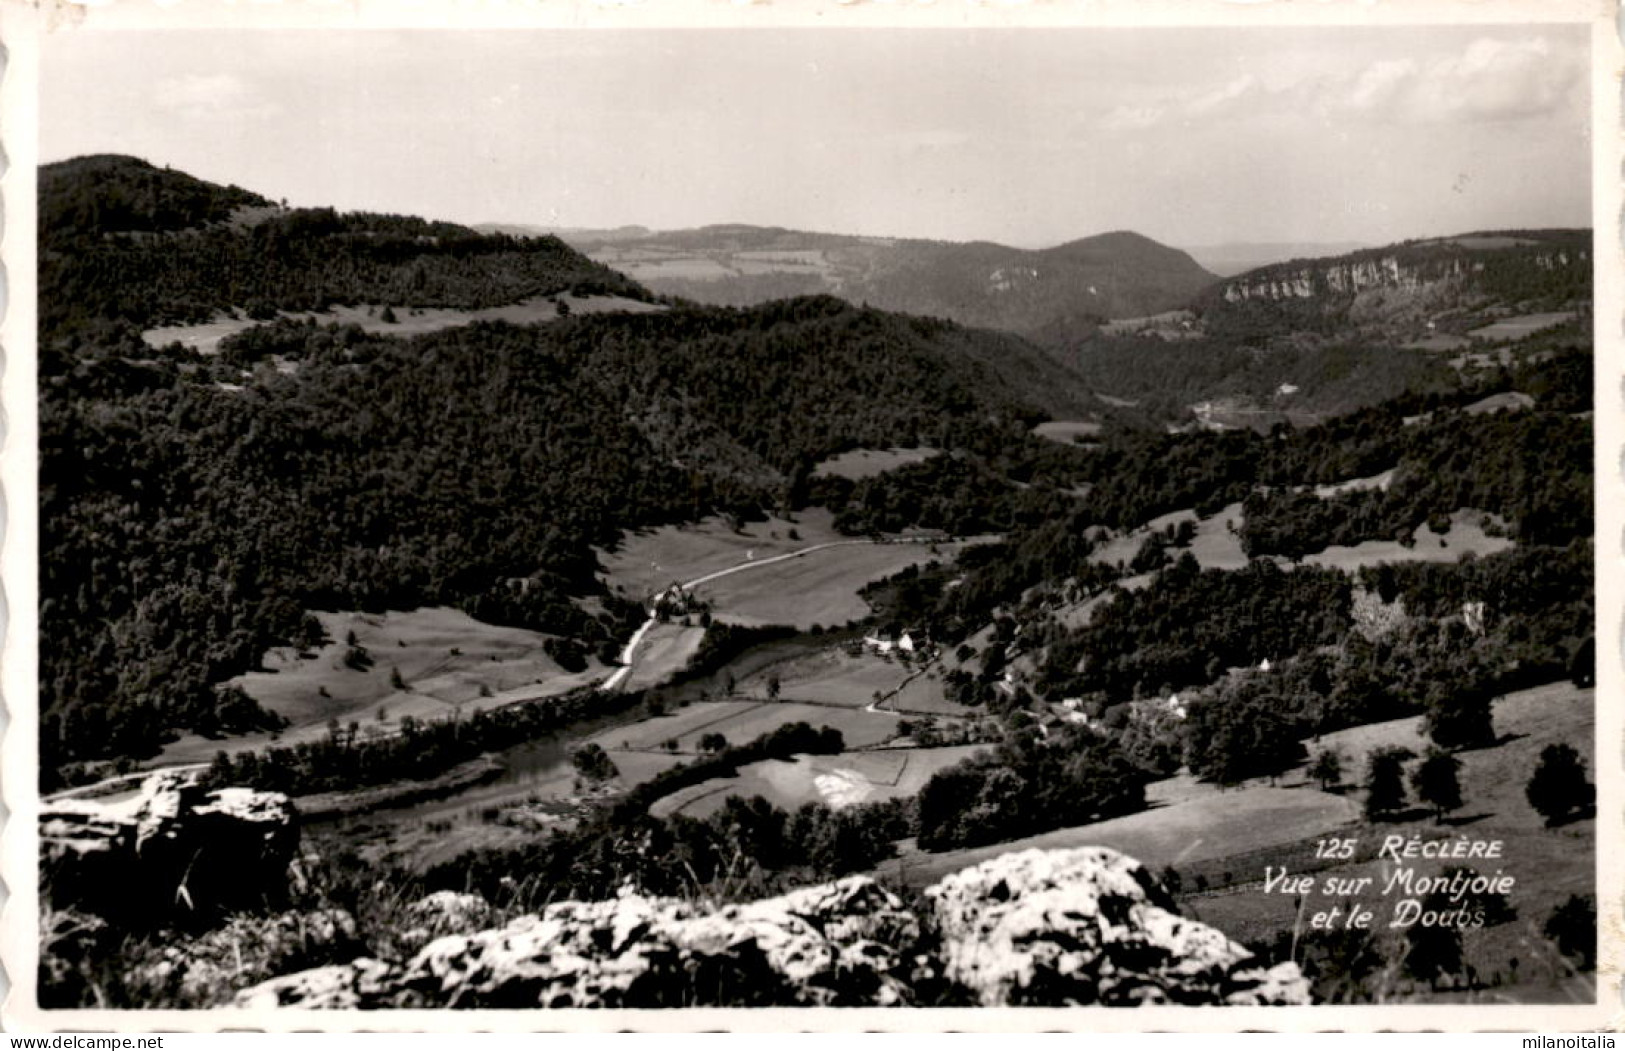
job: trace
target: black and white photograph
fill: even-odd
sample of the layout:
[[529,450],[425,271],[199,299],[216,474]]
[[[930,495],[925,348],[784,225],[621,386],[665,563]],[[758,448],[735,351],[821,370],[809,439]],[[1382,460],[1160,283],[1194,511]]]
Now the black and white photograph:
[[865,25],[876,5],[831,5],[811,21],[772,5],[705,4],[688,24],[601,13],[597,25],[257,24],[252,10],[191,25],[179,6],[0,19],[0,40],[37,93],[6,139],[6,250],[31,237],[32,263],[9,262],[6,599],[7,1025],[47,1029],[141,1027],[408,1028],[557,1028],[651,1007],[621,1028],[680,1026],[693,1009],[780,1009],[786,1029],[822,1029],[860,1008],[867,1027],[1018,1028],[1311,1026],[1322,1009],[1361,1029],[1404,1027],[1386,1008],[1434,1008],[1432,1027],[1470,1030],[1538,1008],[1577,1027],[1601,1025],[1619,996],[1598,931],[1618,922],[1616,737],[1598,738],[1599,674],[1618,701],[1618,611],[1601,607],[1597,464],[1617,472],[1618,358],[1619,315],[1597,309],[1596,287],[1619,261],[1618,216],[1599,221],[1598,86],[1618,94],[1594,5],[1569,2],[1405,22],[1345,9],[1055,25],[973,4]]

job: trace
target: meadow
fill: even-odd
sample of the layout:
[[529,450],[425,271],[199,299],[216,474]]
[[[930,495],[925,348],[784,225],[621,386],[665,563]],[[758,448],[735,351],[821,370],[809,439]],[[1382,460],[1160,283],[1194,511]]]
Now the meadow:
[[1467,334],[1473,338],[1490,341],[1515,341],[1548,328],[1552,328],[1574,319],[1577,315],[1571,311],[1522,315],[1500,319],[1489,325],[1473,330]]
[[926,447],[912,448],[894,448],[885,449],[863,449],[851,450],[820,462],[813,470],[814,477],[825,476],[844,477],[853,481],[878,475],[897,468],[923,462],[940,454],[941,450]]
[[1041,423],[1033,428],[1033,434],[1065,444],[1074,444],[1080,440],[1090,440],[1098,435],[1102,427],[1099,422],[1079,420],[1055,420]]
[[833,529],[833,513],[822,509],[810,509],[797,513],[793,520],[776,516],[735,525],[715,515],[696,524],[640,530],[625,537],[614,549],[598,552],[605,582],[612,588],[638,600],[657,594],[674,583],[684,582],[754,560],[793,552],[809,546],[851,539]]
[[915,796],[934,773],[952,766],[986,746],[970,745],[935,748],[886,749],[825,756],[803,756],[791,761],[768,760],[743,766],[736,777],[716,779],[682,790],[657,802],[650,811],[661,818],[676,813],[702,819],[719,810],[730,796],[745,797],[760,796],[784,810],[792,811],[809,802],[820,802],[835,808],[862,803]]
[[[511,305],[470,310],[429,307],[403,307],[393,311],[397,319],[392,322],[381,319],[384,308],[374,305],[335,306],[322,312],[281,312],[279,317],[340,325],[356,324],[371,334],[410,336],[469,324],[478,321],[503,321],[523,325],[554,320],[560,315],[556,301],[564,303],[571,314],[656,311],[663,307],[615,296],[579,297],[568,293],[557,296],[535,297]],[[223,339],[263,322],[245,317],[221,318],[198,324],[158,327],[142,333],[147,345],[158,348],[176,341],[199,354],[216,354]]]
[[1424,525],[1413,532],[1413,544],[1406,546],[1395,540],[1368,540],[1352,546],[1334,545],[1304,557],[1303,564],[1335,567],[1350,572],[1375,564],[1421,561],[1430,562],[1454,562],[1470,552],[1480,557],[1512,548],[1515,542],[1507,538],[1487,535],[1481,524],[1481,513],[1463,510],[1452,515],[1450,529],[1441,535]]
[[[322,647],[302,653],[291,647],[274,648],[263,657],[263,668],[229,680],[267,708],[289,720],[290,725],[276,735],[275,743],[289,744],[326,737],[330,721],[358,723],[363,734],[392,733],[401,718],[437,719],[564,692],[602,680],[610,672],[590,657],[585,671],[567,673],[543,650],[549,636],[527,630],[482,623],[455,609],[431,607],[401,613],[314,612],[329,639]],[[222,748],[230,753],[265,748],[274,742],[271,734],[257,733],[218,741],[187,734],[164,748],[157,762],[163,765],[207,761]],[[350,634],[371,663],[346,663]],[[398,673],[402,688],[392,683]]]
[[745,625],[789,625],[805,630],[817,625],[838,626],[870,615],[871,609],[858,592],[868,583],[893,575],[908,566],[953,559],[964,543],[944,542],[935,544],[915,543],[850,544],[807,553],[770,566],[733,574],[701,585],[694,591],[711,604],[717,619]]

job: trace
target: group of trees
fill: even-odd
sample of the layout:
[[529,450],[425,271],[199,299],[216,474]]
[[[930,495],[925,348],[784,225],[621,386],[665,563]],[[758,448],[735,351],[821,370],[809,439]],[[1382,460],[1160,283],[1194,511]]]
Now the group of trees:
[[1246,498],[1240,535],[1244,550],[1251,556],[1274,554],[1296,559],[1333,545],[1353,545],[1369,539],[1408,539],[1425,524],[1443,533],[1453,512],[1466,508],[1499,515],[1511,523],[1513,535],[1524,543],[1560,545],[1592,533],[1590,460],[1591,421],[1564,413],[1534,412],[1475,415],[1450,414],[1403,431],[1410,440],[1397,449],[1392,480],[1387,487],[1355,490],[1328,497],[1288,489],[1256,490]]
[[[1550,827],[1587,812],[1594,802],[1595,788],[1587,779],[1585,765],[1575,748],[1566,744],[1554,744],[1544,747],[1524,789],[1531,807],[1540,813]],[[1405,765],[1417,756],[1406,747],[1387,746],[1373,750],[1367,757],[1364,812],[1368,820],[1389,820],[1407,812]],[[1433,810],[1436,822],[1465,805],[1459,777],[1462,761],[1452,752],[1435,745],[1411,771],[1409,785],[1418,801]],[[1317,762],[1332,771],[1328,776],[1335,781],[1342,764],[1337,752],[1327,750],[1317,755]]]
[[1124,759],[1114,741],[1076,726],[1051,733],[1046,739],[1030,728],[1010,734],[999,746],[931,776],[918,797],[918,843],[923,849],[933,850],[990,843],[1134,812],[1145,807],[1144,788],[1149,778]]
[[1218,681],[1227,668],[1256,665],[1266,658],[1277,659],[1338,641],[1349,629],[1350,585],[1340,571],[1305,567],[1290,573],[1262,559],[1239,571],[1203,570],[1187,552],[1145,588],[1122,590],[1084,625],[1049,646],[1038,683],[1046,693],[1063,696],[1102,691],[1115,700]]
[[555,734],[582,721],[635,707],[642,699],[641,693],[601,694],[591,689],[583,689],[552,697],[473,713],[465,717],[426,721],[405,715],[398,720],[395,733],[368,738],[331,723],[329,733],[320,740],[235,753],[219,752],[202,777],[206,784],[246,786],[295,796],[368,787],[403,780],[428,780],[478,756]]

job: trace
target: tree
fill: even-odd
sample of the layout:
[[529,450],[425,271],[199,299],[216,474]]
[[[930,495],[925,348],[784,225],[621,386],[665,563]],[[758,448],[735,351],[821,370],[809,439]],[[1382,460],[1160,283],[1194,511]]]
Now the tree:
[[768,698],[775,701],[779,699],[781,691],[781,683],[778,674],[770,674],[766,682],[766,690]]
[[1434,750],[1421,762],[1412,775],[1411,785],[1419,800],[1434,807],[1436,823],[1442,822],[1445,813],[1460,808],[1462,801],[1459,777],[1460,761],[1451,753]]
[[[1461,932],[1455,926],[1427,924],[1418,922],[1406,929],[1407,950],[1404,959],[1405,970],[1413,977],[1427,981],[1437,990],[1441,978],[1461,973],[1464,961]],[[1437,892],[1427,895],[1421,905],[1425,912],[1446,912],[1453,907],[1447,894]]]
[[595,743],[589,743],[577,749],[571,754],[572,762],[579,776],[590,783],[602,782],[614,778],[619,772],[613,761],[602,747]]
[[1308,776],[1320,783],[1323,791],[1327,791],[1334,785],[1339,784],[1342,774],[1342,756],[1337,750],[1328,748],[1317,752],[1308,770]]
[[387,324],[393,324],[397,323],[397,317],[391,306],[386,305],[378,317],[380,321]]
[[390,686],[396,690],[406,690],[406,684],[398,668],[392,665],[390,675]]
[[1595,901],[1591,896],[1572,895],[1551,913],[1544,926],[1544,934],[1551,939],[1562,954],[1579,959],[1581,971],[1595,970],[1597,950],[1597,923]]
[[698,743],[701,750],[708,753],[719,753],[725,751],[728,747],[728,741],[722,733],[712,732],[701,736]]
[[1380,820],[1389,816],[1406,803],[1403,763],[1413,755],[1406,749],[1390,747],[1373,750],[1368,759],[1368,773],[1366,783],[1365,815],[1370,820]]
[[1533,808],[1543,816],[1548,827],[1556,826],[1593,804],[1595,796],[1594,786],[1587,780],[1585,766],[1574,747],[1564,744],[1551,744],[1542,749],[1538,764],[1525,788],[1526,797]]
[[1186,763],[1196,776],[1229,785],[1257,776],[1274,777],[1297,764],[1305,754],[1296,725],[1278,711],[1280,700],[1270,684],[1260,685],[1248,684],[1223,688],[1218,694],[1190,705],[1186,726]]
[[1493,697],[1486,685],[1442,680],[1434,684],[1425,717],[1425,728],[1432,742],[1439,747],[1449,749],[1484,746],[1493,743],[1495,739],[1492,718]]

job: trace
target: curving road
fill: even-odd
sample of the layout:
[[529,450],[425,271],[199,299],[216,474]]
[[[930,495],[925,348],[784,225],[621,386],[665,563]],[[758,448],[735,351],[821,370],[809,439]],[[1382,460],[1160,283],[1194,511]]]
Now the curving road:
[[[910,543],[914,544],[987,542],[1003,539],[1000,534],[968,537],[916,536],[876,539],[865,538],[821,543],[769,558],[748,561],[674,585],[676,589],[687,590],[741,572],[786,561],[824,550],[848,546]],[[601,686],[602,691],[620,690],[633,670],[638,647],[654,624],[658,622],[658,614],[651,612],[649,617],[623,648],[619,658],[621,665]]]

